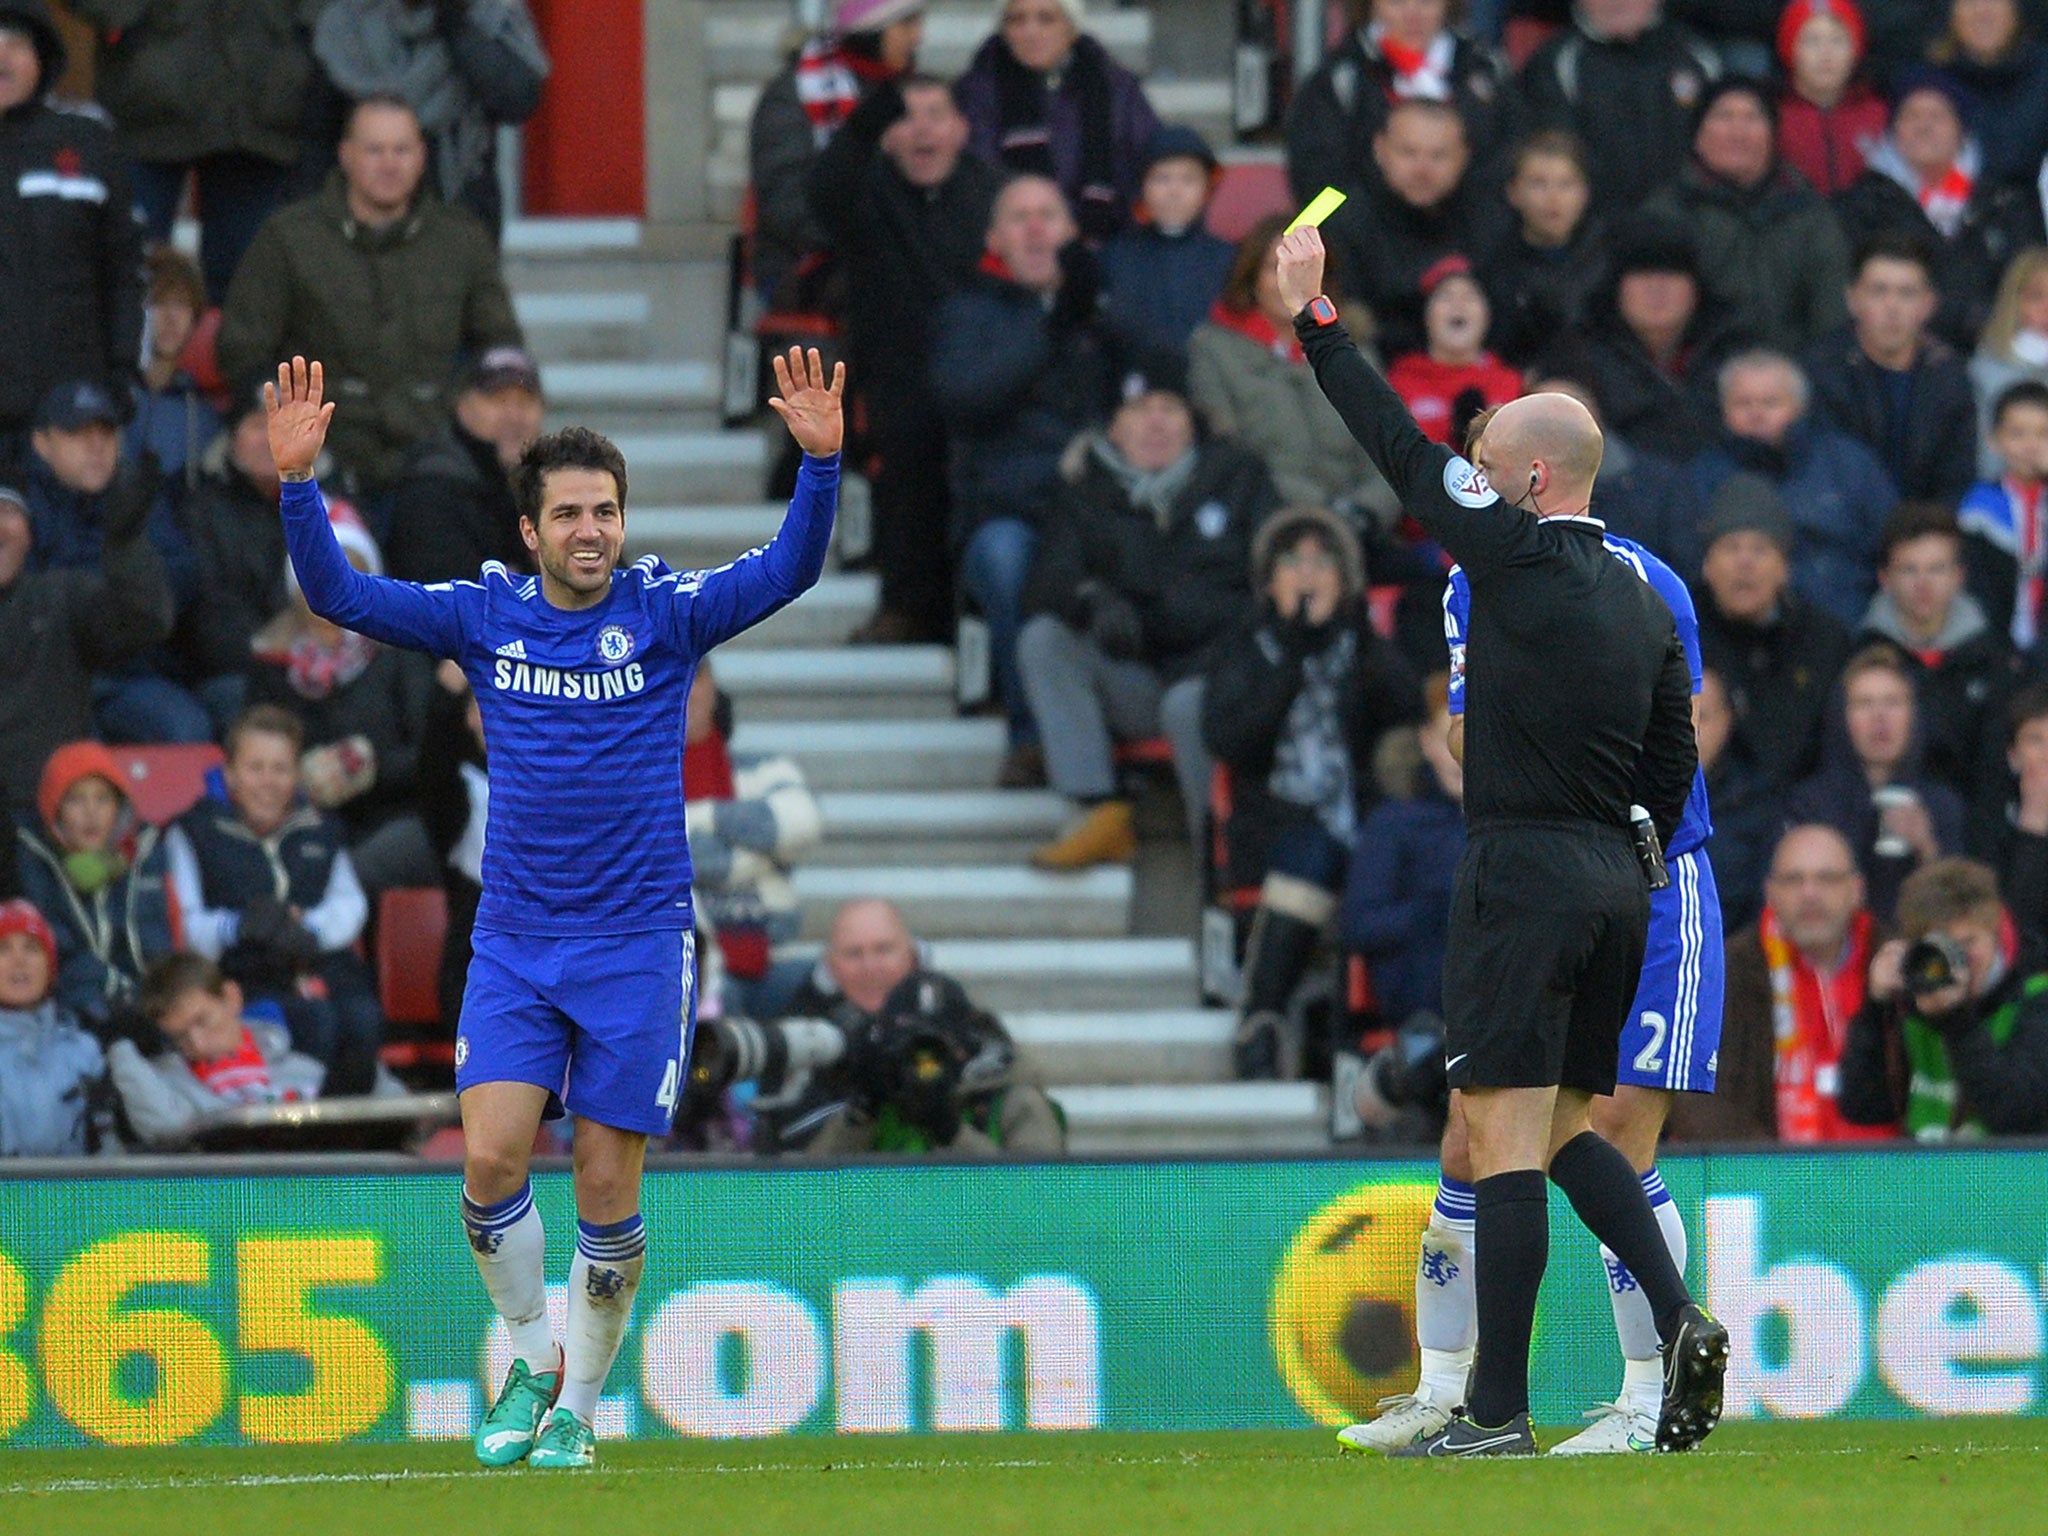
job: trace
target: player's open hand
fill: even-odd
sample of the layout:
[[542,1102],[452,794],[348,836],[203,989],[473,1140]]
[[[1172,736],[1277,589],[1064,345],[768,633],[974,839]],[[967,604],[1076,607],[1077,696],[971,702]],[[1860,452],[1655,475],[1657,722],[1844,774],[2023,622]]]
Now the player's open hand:
[[309,476],[320,454],[336,404],[323,401],[324,381],[322,365],[296,356],[288,363],[279,365],[277,382],[264,384],[268,437],[274,462],[281,479],[302,479]]
[[828,386],[820,353],[814,348],[807,353],[792,345],[786,359],[778,354],[772,358],[778,394],[767,402],[784,421],[799,446],[810,456],[825,457],[840,452],[843,440],[842,398],[845,373],[844,363],[835,363]]
[[1315,298],[1323,292],[1325,249],[1318,229],[1313,226],[1305,226],[1283,236],[1276,248],[1278,291],[1291,314],[1298,314]]

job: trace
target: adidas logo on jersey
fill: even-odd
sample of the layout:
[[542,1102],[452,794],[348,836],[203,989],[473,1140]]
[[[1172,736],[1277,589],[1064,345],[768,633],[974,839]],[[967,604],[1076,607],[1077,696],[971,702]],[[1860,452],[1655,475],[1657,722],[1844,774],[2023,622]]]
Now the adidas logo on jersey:
[[527,654],[522,640],[515,639],[498,646],[495,650],[496,655],[517,660],[527,660]]

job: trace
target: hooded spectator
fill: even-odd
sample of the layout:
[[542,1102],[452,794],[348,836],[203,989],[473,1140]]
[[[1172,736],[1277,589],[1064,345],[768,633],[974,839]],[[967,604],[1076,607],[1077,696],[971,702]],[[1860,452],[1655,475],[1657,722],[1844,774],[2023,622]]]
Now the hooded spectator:
[[[902,79],[915,70],[923,29],[926,0],[838,0],[830,28],[808,39],[760,92],[749,126],[749,161],[755,216],[752,256],[753,282],[771,309],[795,300],[783,287],[807,255],[837,243],[814,194],[813,164],[876,85]],[[858,304],[849,310],[849,319],[860,312]]]
[[1941,301],[1932,328],[1959,352],[1973,347],[1988,317],[2001,270],[2017,252],[2044,239],[2042,212],[2034,187],[2002,183],[1983,174],[1981,142],[1974,132],[1976,104],[1950,74],[1922,69],[1908,73],[1896,85],[1889,131],[1870,156],[1868,170],[1835,198],[1835,207],[1852,250],[1879,234],[1907,237],[1934,253],[1933,274]]
[[76,1157],[96,1149],[104,1129],[95,1110],[104,1093],[105,1065],[101,1047],[58,1002],[53,991],[58,965],[54,935],[39,911],[27,900],[0,902],[0,1157]]
[[998,30],[983,44],[954,89],[970,125],[972,151],[1001,170],[1053,179],[1074,211],[1080,235],[1095,246],[1124,227],[1138,199],[1145,151],[1159,125],[1138,78],[1085,32],[1084,0],[1002,0],[997,12]]
[[1189,127],[1167,126],[1157,131],[1146,148],[1136,224],[1113,238],[1102,250],[1106,319],[1134,355],[1184,356],[1191,333],[1206,319],[1225,284],[1236,254],[1232,246],[1208,231],[1203,214],[1219,173],[1215,156],[1201,136]]
[[1889,113],[1883,98],[1860,74],[1867,46],[1866,20],[1854,0],[1795,0],[1784,8],[1777,29],[1777,56],[1787,76],[1777,101],[1777,142],[1780,158],[1803,175],[1826,198],[1846,189],[1866,168],[1868,155],[1884,135]]
[[301,154],[304,109],[315,74],[308,44],[305,0],[259,0],[231,5],[150,3],[144,0],[70,0],[70,11],[99,31],[94,92],[114,122],[151,243],[166,244],[191,184],[191,202],[200,226],[200,259],[208,292],[223,294],[262,221],[283,201]]
[[1797,364],[1782,354],[1759,350],[1739,354],[1721,367],[1720,386],[1724,432],[1721,443],[1697,457],[1691,471],[1700,500],[1709,503],[1728,478],[1741,471],[1759,475],[1774,486],[1797,531],[1791,573],[1800,593],[1847,625],[1859,622],[1872,591],[1881,529],[1898,496],[1880,462],[1858,441],[1813,420],[1807,382]]
[[1553,129],[1524,139],[1514,150],[1505,196],[1517,215],[1517,229],[1503,239],[1479,270],[1494,314],[1492,341],[1503,358],[1519,367],[1533,366],[1558,335],[1582,325],[1608,267],[1605,227],[1588,212],[1591,194],[1585,149],[1571,134]]
[[1530,127],[1568,130],[1589,148],[1595,208],[1608,212],[1633,208],[1679,172],[1691,147],[1694,111],[1706,88],[1723,70],[1714,48],[1687,28],[1662,16],[1661,0],[1579,0],[1566,27],[1530,56],[1519,77],[1520,108]]
[[1480,165],[1489,165],[1501,147],[1509,116],[1509,82],[1504,64],[1487,45],[1451,25],[1451,0],[1350,0],[1354,28],[1293,95],[1286,123],[1288,175],[1298,201],[1305,202],[1328,184],[1359,197],[1379,180],[1372,149],[1393,105],[1407,98],[1451,102],[1464,122],[1466,139]]
[[1818,767],[1826,703],[1849,649],[1847,626],[1800,596],[1792,581],[1792,558],[1797,532],[1774,485],[1760,476],[1738,472],[1717,491],[1703,525],[1702,598],[1698,606],[1703,661],[1728,687],[1735,751],[1756,765],[1781,793]]
[[374,492],[388,491],[406,448],[444,421],[458,357],[522,341],[492,242],[474,216],[423,191],[427,145],[414,109],[394,97],[372,96],[354,107],[340,150],[341,170],[319,194],[283,208],[264,223],[226,295],[217,348],[222,371],[234,380],[264,373],[295,354],[324,364],[328,398],[340,403],[327,443],[337,462]]
[[122,1032],[135,1007],[142,976],[151,964],[177,947],[181,928],[167,880],[167,858],[157,829],[137,819],[113,755],[97,742],[79,741],[60,747],[45,765],[38,794],[39,826],[18,828],[24,890],[50,923],[57,946],[56,996],[65,1007],[102,1035]]
[[1680,221],[1690,229],[1698,255],[1698,270],[1705,287],[1752,339],[1781,350],[1797,350],[1844,320],[1843,291],[1849,276],[1848,251],[1833,213],[1801,173],[1777,158],[1776,103],[1760,83],[1728,78],[1707,87],[1695,112],[1692,155],[1673,183],[1648,201],[1645,210]]
[[956,606],[946,421],[931,380],[935,317],[942,303],[973,281],[983,255],[998,183],[996,171],[966,152],[968,126],[944,83],[916,74],[876,85],[817,159],[810,181],[810,205],[831,239],[836,261],[861,302],[848,307],[843,326],[864,456],[873,492],[873,554],[881,580],[881,609],[854,637],[866,643],[950,639]]
[[440,201],[472,213],[496,240],[502,215],[496,156],[499,126],[522,124],[537,108],[550,66],[524,0],[352,0],[348,5],[324,5],[313,27],[312,49],[332,98],[314,110],[310,133],[323,147],[343,137],[354,104],[393,95],[410,106],[425,137],[431,183]]
[[28,427],[40,401],[57,385],[81,379],[124,394],[141,354],[143,310],[142,229],[134,214],[128,176],[112,132],[100,116],[53,107],[48,97],[65,65],[65,51],[44,0],[0,0],[0,269],[7,277],[0,285],[0,454]]
[[517,347],[494,347],[479,354],[466,365],[449,420],[442,430],[409,450],[401,468],[387,550],[390,573],[400,579],[425,583],[476,579],[486,561],[498,561],[512,571],[530,571],[533,561],[520,536],[511,475],[525,449],[541,434],[545,402],[539,370],[528,353]]

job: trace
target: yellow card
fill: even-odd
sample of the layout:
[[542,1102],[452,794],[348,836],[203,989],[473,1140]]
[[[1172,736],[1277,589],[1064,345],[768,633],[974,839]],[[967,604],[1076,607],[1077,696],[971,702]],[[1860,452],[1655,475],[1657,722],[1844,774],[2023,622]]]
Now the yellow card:
[[1305,226],[1319,226],[1333,213],[1347,201],[1347,195],[1335,188],[1327,186],[1317,194],[1301,212],[1287,227],[1287,234]]

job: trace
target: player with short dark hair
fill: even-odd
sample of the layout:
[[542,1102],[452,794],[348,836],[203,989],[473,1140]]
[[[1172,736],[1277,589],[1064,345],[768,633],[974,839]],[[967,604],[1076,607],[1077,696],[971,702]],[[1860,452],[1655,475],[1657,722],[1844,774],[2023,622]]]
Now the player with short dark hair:
[[[626,468],[615,445],[582,428],[541,437],[519,467],[520,534],[541,572],[528,578],[489,561],[476,580],[418,585],[359,574],[342,555],[311,472],[336,406],[323,402],[322,366],[295,357],[266,396],[291,558],[313,612],[359,634],[457,661],[473,687],[491,749],[491,827],[455,1059],[466,1145],[462,1217],[486,1288],[508,1327],[514,1361],[503,1390],[477,1431],[476,1452],[486,1465],[591,1466],[596,1402],[623,1335],[646,1255],[638,1191],[647,1137],[668,1132],[686,1076],[695,1004],[695,957],[682,775],[686,701],[697,663],[712,647],[781,609],[818,580],[829,544],[839,475],[844,369],[795,350],[774,360],[779,393],[771,402],[805,453],[784,526],[773,541],[714,571],[674,572],[652,555],[620,568],[625,537]],[[565,1347],[556,1346],[547,1314],[542,1226],[528,1179],[530,1151],[543,1117],[574,1114],[578,1228]]]

